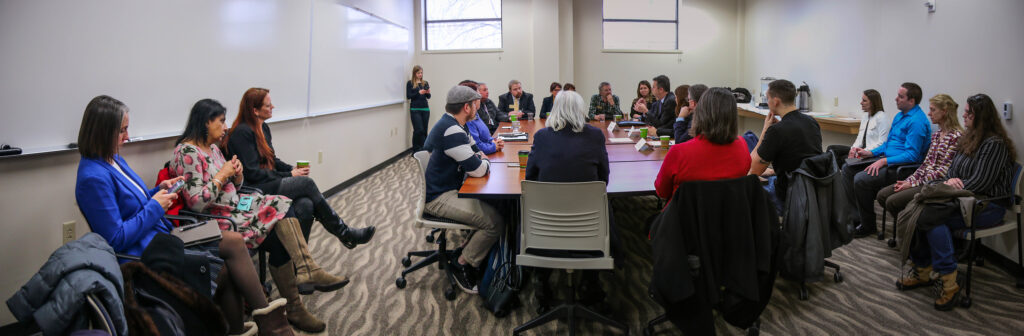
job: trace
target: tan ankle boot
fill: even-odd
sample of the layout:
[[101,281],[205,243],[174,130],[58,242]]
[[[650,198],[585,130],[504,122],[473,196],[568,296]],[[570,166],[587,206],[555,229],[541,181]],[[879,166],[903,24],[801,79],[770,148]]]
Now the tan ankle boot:
[[932,266],[928,266],[926,267],[914,267],[914,272],[898,280],[896,284],[899,290],[909,290],[930,285],[934,282],[931,278]]
[[276,285],[281,296],[288,301],[286,309],[287,320],[298,329],[307,332],[314,333],[318,333],[326,329],[326,324],[318,319],[307,311],[302,302],[296,286],[294,267],[291,261],[279,267],[270,267],[272,277]]
[[294,336],[292,329],[288,324],[284,314],[286,303],[286,299],[279,299],[269,303],[267,307],[256,309],[252,312],[253,318],[258,326],[258,331],[260,336]]
[[959,296],[960,288],[957,282],[957,276],[958,272],[955,270],[951,273],[939,276],[939,278],[942,284],[942,290],[939,296],[935,301],[934,305],[935,309],[942,311],[947,311],[953,309],[955,305],[959,303]]
[[295,218],[289,217],[281,220],[275,225],[274,229],[290,257],[295,266],[295,280],[297,284],[308,284],[313,285],[314,289],[324,292],[334,291],[343,287],[350,282],[347,278],[333,275],[326,272],[313,260],[308,251],[306,241],[303,236],[298,222]]

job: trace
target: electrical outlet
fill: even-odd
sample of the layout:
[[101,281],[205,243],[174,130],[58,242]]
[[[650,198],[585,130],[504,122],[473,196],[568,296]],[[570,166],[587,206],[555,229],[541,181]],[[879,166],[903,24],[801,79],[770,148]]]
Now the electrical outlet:
[[834,97],[834,107],[838,107],[839,106],[839,102],[838,97]]
[[62,244],[65,244],[76,239],[77,235],[75,231],[76,223],[75,221],[70,221],[62,224]]
[[318,156],[317,162],[318,164],[322,164],[323,162],[323,151],[321,150],[322,151],[318,151]]

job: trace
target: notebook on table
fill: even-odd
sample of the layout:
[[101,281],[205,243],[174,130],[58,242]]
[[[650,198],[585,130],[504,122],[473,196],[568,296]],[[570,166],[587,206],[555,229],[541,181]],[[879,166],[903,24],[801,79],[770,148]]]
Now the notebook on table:
[[528,134],[524,132],[519,132],[517,133],[497,133],[497,137],[502,139],[507,142],[523,142],[528,141]]

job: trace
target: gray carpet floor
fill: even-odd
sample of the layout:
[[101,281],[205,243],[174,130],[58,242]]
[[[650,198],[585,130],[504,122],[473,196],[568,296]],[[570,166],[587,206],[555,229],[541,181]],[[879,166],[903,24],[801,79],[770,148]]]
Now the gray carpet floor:
[[[394,283],[401,269],[400,259],[409,251],[430,249],[436,246],[425,241],[426,230],[413,228],[414,202],[422,191],[415,163],[411,158],[404,158],[332,197],[331,204],[350,226],[377,225],[377,234],[371,243],[349,250],[316,224],[310,239],[313,256],[327,271],[352,277],[352,282],[340,291],[304,296],[304,303],[313,313],[328,322],[328,335],[509,335],[512,329],[536,316],[533,290],[527,279],[519,296],[524,305],[502,318],[495,317],[481,306],[481,297],[460,292],[454,301],[445,300],[443,292],[447,282],[437,268],[425,268],[409,275],[407,288],[397,289]],[[771,302],[761,317],[761,333],[767,335],[1019,335],[1024,331],[1024,291],[1016,288],[1012,277],[994,266],[976,267],[973,288],[974,306],[946,312],[935,311],[931,306],[936,294],[931,287],[902,293],[893,284],[898,275],[897,251],[872,238],[862,238],[836,250],[831,260],[841,265],[844,282],[834,283],[827,269],[825,282],[809,284],[810,298],[804,302],[797,299],[798,284],[780,278],[776,282]],[[662,313],[661,308],[646,295],[651,274],[650,247],[643,232],[643,220],[658,210],[657,200],[652,196],[613,199],[614,214],[624,249],[621,268],[601,275],[612,317],[629,325],[631,334],[640,334],[647,321]],[[565,322],[547,324],[526,334],[532,335],[567,335]],[[620,334],[614,330],[583,322],[580,335]],[[728,325],[717,318],[717,333],[726,335],[743,334],[743,330]],[[679,334],[669,323],[659,327],[657,335]],[[555,273],[556,282],[565,278],[563,274]],[[455,244],[461,238],[453,233]]]

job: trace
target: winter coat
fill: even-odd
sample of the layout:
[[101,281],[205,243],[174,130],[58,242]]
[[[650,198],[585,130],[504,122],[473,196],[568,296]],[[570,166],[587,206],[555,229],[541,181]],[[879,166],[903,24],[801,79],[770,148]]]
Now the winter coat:
[[718,310],[726,321],[741,328],[749,327],[758,317],[768,303],[776,276],[775,259],[779,230],[778,217],[766,193],[754,175],[729,180],[685,182],[681,185],[666,208],[654,221],[651,232],[654,271],[649,289],[650,297],[663,306],[670,321],[688,334],[713,334],[712,308]]
[[57,249],[35,275],[16,293],[7,302],[8,307],[17,320],[24,322],[33,321],[40,327],[44,335],[65,335],[75,330],[87,328],[88,323],[88,315],[84,309],[87,295],[92,294],[98,297],[111,318],[115,330],[118,335],[127,335],[128,329],[121,300],[124,294],[122,284],[122,275],[113,249],[100,234],[88,233],[80,239],[64,245]]
[[788,196],[784,208],[783,229],[781,243],[780,276],[795,281],[821,281],[823,277],[824,259],[830,257],[832,250],[848,243],[853,239],[850,230],[856,209],[849,201],[849,194],[843,181],[843,176],[832,154],[826,152],[805,159],[798,168],[789,174]]

